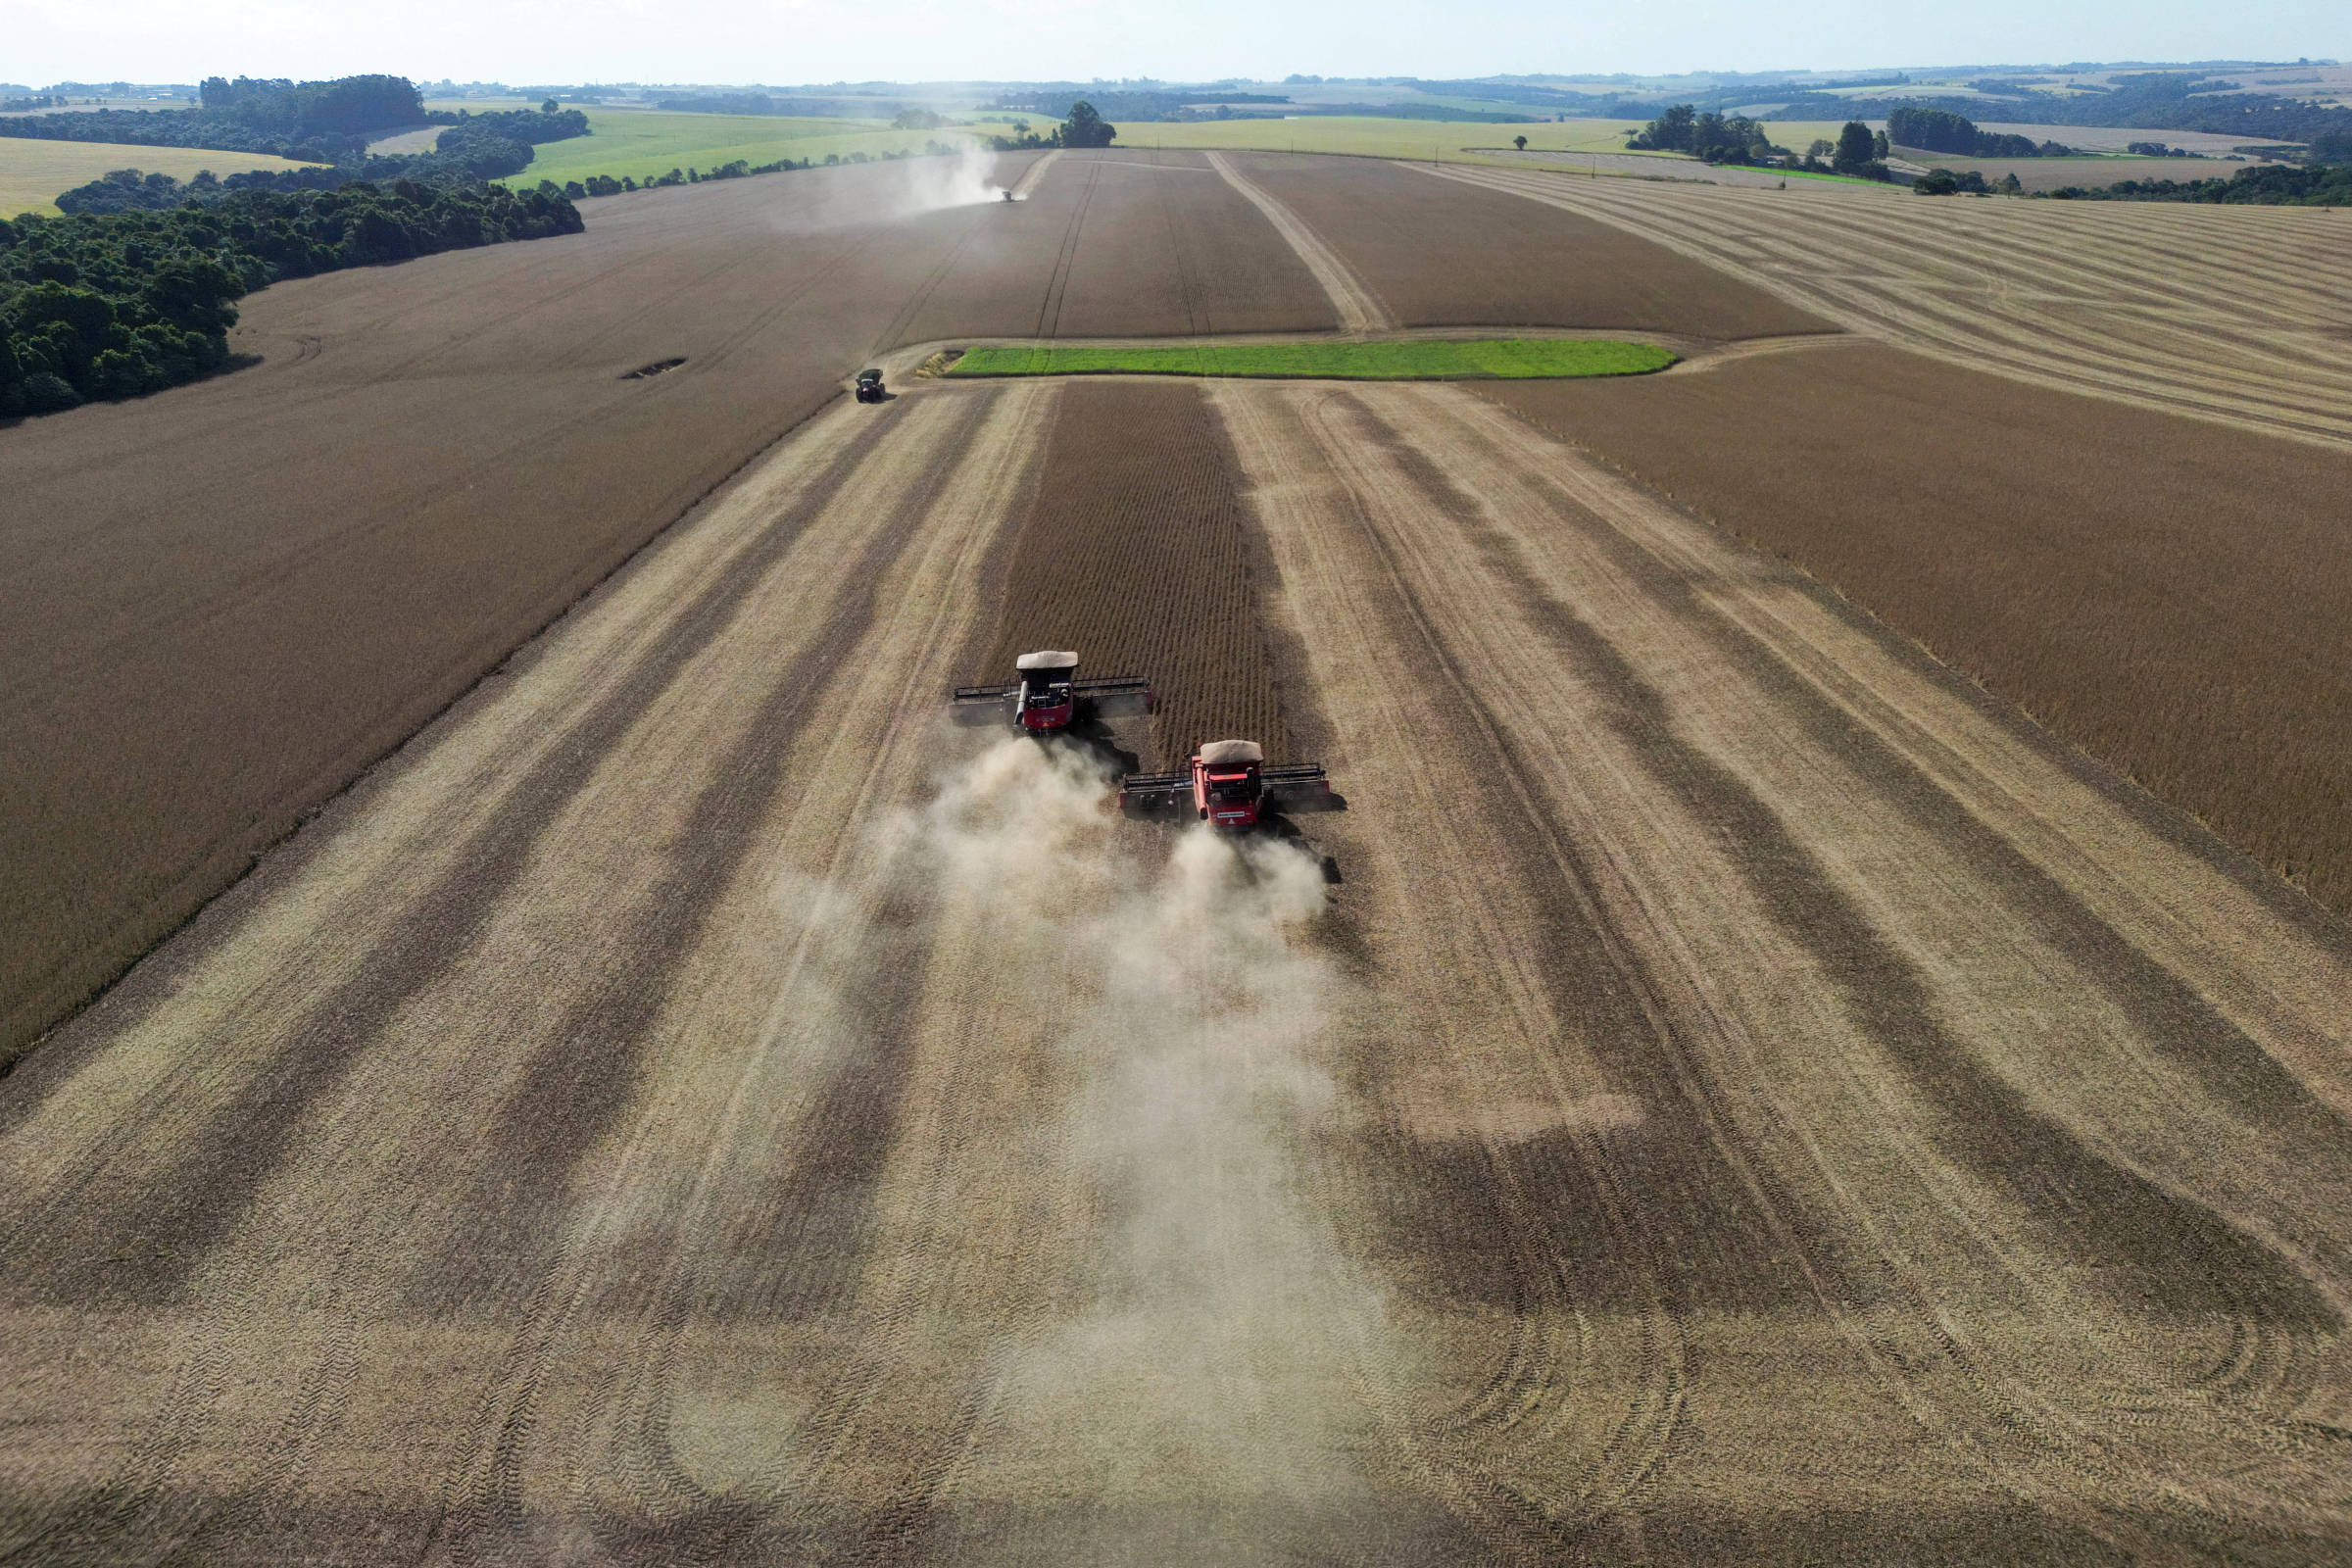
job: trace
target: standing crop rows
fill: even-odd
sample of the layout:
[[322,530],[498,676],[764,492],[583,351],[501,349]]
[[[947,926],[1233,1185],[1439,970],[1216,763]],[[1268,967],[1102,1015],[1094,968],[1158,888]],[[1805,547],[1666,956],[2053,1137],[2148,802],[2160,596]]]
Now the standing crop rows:
[[1729,339],[1830,330],[1823,318],[1703,263],[1676,256],[1603,223],[1509,196],[1437,180],[1398,165],[1362,159],[1222,154],[1228,163],[1313,231],[1402,325],[1541,325],[1657,331]]
[[891,341],[908,344],[951,340],[956,337],[1150,336],[1328,329],[1337,319],[1315,278],[1249,203],[1195,155],[1116,151],[1061,153],[1031,195],[971,214],[972,237],[952,282],[921,303]]
[[1073,648],[1094,674],[1146,674],[1158,696],[1154,742],[1160,760],[1174,763],[1203,740],[1252,738],[1278,753],[1290,745],[1271,658],[1259,616],[1260,571],[1253,564],[1234,468],[1199,388],[1188,383],[1079,381],[1060,388],[1031,510],[1019,522],[1004,573],[1002,618],[976,678],[1002,679],[1018,654],[1038,648]]

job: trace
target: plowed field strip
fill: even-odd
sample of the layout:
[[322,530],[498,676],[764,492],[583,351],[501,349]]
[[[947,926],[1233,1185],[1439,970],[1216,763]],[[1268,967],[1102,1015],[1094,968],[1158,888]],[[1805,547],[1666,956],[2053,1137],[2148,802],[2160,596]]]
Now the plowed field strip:
[[2352,377],[2334,341],[2352,308],[2322,216],[2284,210],[2125,209],[2055,203],[1937,203],[1841,191],[1757,191],[1565,179],[1502,171],[1442,170],[1442,177],[1525,196],[1614,223],[1814,308],[1850,327],[1977,368],[2329,444],[2352,442]]

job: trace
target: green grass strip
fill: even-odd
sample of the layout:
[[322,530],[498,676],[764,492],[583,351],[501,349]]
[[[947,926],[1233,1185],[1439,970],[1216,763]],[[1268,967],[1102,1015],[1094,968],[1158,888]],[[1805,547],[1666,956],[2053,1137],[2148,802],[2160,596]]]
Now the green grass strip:
[[1378,379],[1471,377],[1558,378],[1646,373],[1672,366],[1677,356],[1654,345],[1609,340],[1554,339],[1344,341],[1284,344],[1195,344],[1125,347],[1048,346],[973,348],[953,366],[951,375],[989,376],[1130,373],[1239,377]]

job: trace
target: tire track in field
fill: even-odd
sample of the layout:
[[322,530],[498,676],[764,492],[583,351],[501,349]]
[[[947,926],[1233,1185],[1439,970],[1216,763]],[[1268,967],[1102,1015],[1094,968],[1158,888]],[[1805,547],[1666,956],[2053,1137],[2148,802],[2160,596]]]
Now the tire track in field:
[[1210,151],[1202,155],[1228,184],[1258,208],[1321,284],[1339,318],[1343,332],[1361,333],[1397,330],[1397,318],[1349,267],[1285,205],[1238,171],[1221,153]]
[[1177,209],[1176,192],[1168,181],[1155,182],[1163,243],[1174,267],[1187,335],[1198,336],[1211,332],[1215,329],[1205,311],[1203,289],[1195,270]]
[[1073,209],[1041,303],[1035,336],[1049,340],[1057,335],[1058,321],[1081,241],[1085,221],[1100,176],[1100,164],[1088,160],[1085,184]]

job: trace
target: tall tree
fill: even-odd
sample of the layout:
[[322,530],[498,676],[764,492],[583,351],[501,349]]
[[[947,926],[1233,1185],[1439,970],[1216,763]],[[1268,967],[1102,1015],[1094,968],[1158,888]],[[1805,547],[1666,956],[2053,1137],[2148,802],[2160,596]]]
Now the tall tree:
[[1069,116],[1060,128],[1062,146],[1076,148],[1105,148],[1111,145],[1116,133],[1116,127],[1104,122],[1091,102],[1080,100],[1072,104]]
[[1871,128],[1862,121],[1848,121],[1839,135],[1832,166],[1840,172],[1855,173],[1862,172],[1873,160],[1875,139]]

